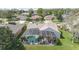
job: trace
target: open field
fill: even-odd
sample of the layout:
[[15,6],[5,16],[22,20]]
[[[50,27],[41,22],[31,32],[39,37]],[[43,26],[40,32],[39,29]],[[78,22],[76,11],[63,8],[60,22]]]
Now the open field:
[[61,47],[60,45],[55,46],[43,45],[25,45],[26,49],[29,50],[79,50],[79,44],[73,43],[72,44],[71,37],[72,37],[71,33],[70,33],[66,31],[62,30],[64,38],[65,39],[60,39],[62,43]]

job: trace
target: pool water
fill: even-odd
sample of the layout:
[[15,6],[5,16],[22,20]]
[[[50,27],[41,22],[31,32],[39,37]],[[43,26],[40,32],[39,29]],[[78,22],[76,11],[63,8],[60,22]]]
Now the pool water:
[[38,38],[37,38],[34,36],[29,36],[27,37],[28,43],[30,43],[34,44],[38,42]]

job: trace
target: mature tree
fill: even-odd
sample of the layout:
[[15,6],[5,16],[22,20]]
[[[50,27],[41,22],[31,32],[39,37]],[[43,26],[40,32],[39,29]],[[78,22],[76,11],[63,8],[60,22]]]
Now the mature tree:
[[52,15],[52,10],[48,9],[43,9],[42,14],[42,16],[51,15]]
[[10,9],[12,10],[8,9],[0,9],[0,18],[6,18],[10,19],[16,14],[20,14],[21,13],[20,10],[16,9]]
[[63,9],[54,9],[53,11],[54,15],[58,18],[59,21],[63,21],[62,15],[64,14],[65,10]]
[[31,21],[33,20],[28,17],[26,20],[27,21]]
[[48,15],[48,11],[49,10],[45,9],[44,8],[43,15],[44,16]]
[[38,8],[37,12],[39,16],[43,16],[43,9],[42,8]]
[[15,14],[14,13],[12,10],[6,10],[2,9],[4,10],[0,10],[0,17],[3,18],[12,18],[10,17]]
[[29,16],[31,17],[34,12],[33,9],[29,9]]
[[17,39],[16,38],[13,33],[12,35],[12,33],[13,32],[8,29],[10,28],[1,27],[0,30],[0,49],[7,50],[20,50],[25,49],[21,42]]
[[52,15],[52,10],[48,10],[48,14],[51,15]]

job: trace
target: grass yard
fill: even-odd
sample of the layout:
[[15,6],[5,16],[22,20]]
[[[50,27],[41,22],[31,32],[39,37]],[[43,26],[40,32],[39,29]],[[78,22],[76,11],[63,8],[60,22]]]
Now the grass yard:
[[53,22],[58,24],[61,23],[57,18],[56,18],[52,20]]
[[53,46],[45,45],[25,45],[26,49],[29,50],[79,50],[79,44],[73,43],[72,44],[71,37],[72,37],[71,33],[70,33],[66,31],[62,30],[64,38],[65,39],[60,39],[60,40],[62,43],[61,47],[60,45]]

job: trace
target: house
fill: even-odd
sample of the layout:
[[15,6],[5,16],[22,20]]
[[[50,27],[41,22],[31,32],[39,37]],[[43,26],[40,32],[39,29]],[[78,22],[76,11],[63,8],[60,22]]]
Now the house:
[[15,36],[18,36],[22,31],[23,26],[24,28],[24,24],[0,24],[0,27],[6,27],[4,28],[8,27],[12,32]]
[[42,17],[38,15],[34,15],[30,17],[32,18],[30,19],[35,20],[43,18]]
[[[25,37],[27,41],[32,40],[30,39],[28,40],[28,38],[27,37],[29,37],[29,36],[34,36],[33,38],[36,38],[35,40],[33,39],[32,41],[29,42],[29,44],[36,44],[37,42],[38,44],[54,44],[56,40],[60,38],[60,32],[58,31],[57,25],[53,23],[50,22],[45,22],[41,24],[38,24],[38,23],[32,23],[31,21],[27,26],[27,29],[24,34],[22,35],[22,37]],[[40,38],[40,39],[37,39],[37,38]],[[36,36],[38,37],[36,38]],[[33,40],[34,40],[34,41]],[[35,43],[34,43],[35,42]]]
[[54,19],[55,16],[53,15],[48,15],[43,18],[46,20],[50,20]]
[[5,26],[9,27],[9,28],[12,32],[14,34],[17,36],[21,33],[22,29],[24,26],[24,24],[8,24]]
[[25,21],[27,18],[27,16],[20,15],[16,17],[19,21],[20,20]]
[[29,15],[29,13],[23,13],[19,15],[16,17],[18,20],[26,21],[27,17],[28,19],[27,15]]
[[32,17],[34,15],[38,15],[37,11],[35,9],[32,14]]

